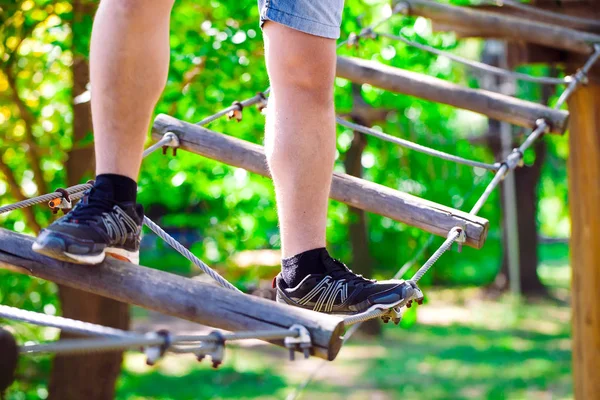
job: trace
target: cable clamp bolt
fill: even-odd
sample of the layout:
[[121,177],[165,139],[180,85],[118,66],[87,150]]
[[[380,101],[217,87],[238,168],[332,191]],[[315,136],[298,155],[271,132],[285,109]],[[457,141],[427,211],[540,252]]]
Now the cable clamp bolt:
[[543,118],[540,118],[536,120],[536,129],[542,127],[543,127],[543,134],[550,133],[550,125],[548,121]]
[[164,134],[163,139],[169,139],[170,141],[166,144],[162,146],[162,154],[166,156],[168,148],[173,148],[172,152],[173,156],[177,156],[177,150],[180,146],[180,141],[178,137],[175,133],[171,132],[168,132]]
[[457,251],[460,253],[462,250],[463,245],[467,240],[466,227],[467,226],[464,225],[460,226],[456,226],[451,229],[448,235],[448,238],[455,234],[453,233],[458,233],[458,237],[455,241],[458,245]]
[[[207,345],[205,348],[204,346],[200,348],[200,352],[197,353],[197,359],[200,363],[207,356],[211,356],[212,366],[213,368],[217,369],[223,362],[225,351],[225,339],[221,332],[217,331],[213,331],[208,335],[213,340],[207,340]],[[205,350],[206,347],[209,350]]]
[[392,13],[395,14],[402,14],[406,15],[409,14],[410,10],[410,6],[408,3],[404,2],[398,2],[393,8]]
[[290,361],[294,361],[295,357],[295,352],[298,347],[303,352],[305,359],[308,359],[310,355],[310,350],[312,346],[312,343],[309,331],[303,326],[298,324],[294,324],[289,328],[292,332],[294,330],[299,334],[295,337],[291,336],[287,337],[284,340],[285,347],[289,349],[289,353]]
[[64,213],[68,212],[64,210],[70,210],[72,207],[72,203],[69,192],[63,188],[59,188],[54,191],[62,196],[49,201],[48,204],[53,214],[57,214],[59,210],[63,210],[63,214]]
[[357,33],[353,32],[349,34],[347,41],[347,46],[349,47],[353,47],[357,45],[358,45],[359,40],[359,36]]
[[523,158],[523,154],[520,150],[516,149],[513,149],[513,150],[507,157],[504,163],[508,168],[508,169],[502,178],[503,180],[509,172],[517,167],[522,167],[524,164]]
[[232,106],[236,108],[234,108],[230,111],[229,111],[227,115],[230,120],[232,119],[236,119],[237,123],[238,122],[242,121],[243,115],[243,109],[244,107],[242,103],[238,101],[233,101]]
[[[424,295],[420,288],[419,287],[415,281],[409,280],[411,281],[407,281],[412,287],[413,288],[413,292],[411,298],[411,299],[416,301],[418,305],[422,305],[424,299]],[[466,241],[466,233],[464,236],[464,241]],[[465,230],[461,228],[462,232],[465,232]]]
[[584,69],[578,69],[576,73],[575,73],[573,77],[575,81],[583,85],[587,85],[589,82],[589,78],[585,71],[582,70]]
[[372,27],[368,27],[361,30],[361,31],[358,36],[361,37],[373,39],[375,39],[377,35],[376,34]]
[[260,99],[258,103],[257,102],[257,107],[258,111],[262,113],[267,107],[268,103],[268,100],[266,96],[263,92],[257,92],[257,97],[258,95]]
[[172,341],[172,337],[169,331],[165,330],[159,330],[159,331],[152,333],[147,334],[146,336],[152,338],[163,338],[163,343],[158,346],[152,346],[144,348],[144,352],[146,356],[146,364],[150,366],[155,365],[158,360],[163,357],[167,350],[171,347]]

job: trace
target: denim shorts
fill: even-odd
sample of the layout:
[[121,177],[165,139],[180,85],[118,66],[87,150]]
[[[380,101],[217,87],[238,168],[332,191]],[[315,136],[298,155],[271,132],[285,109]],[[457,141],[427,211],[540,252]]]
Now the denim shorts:
[[273,21],[289,27],[309,34],[332,39],[338,39],[340,35],[340,28],[342,13],[344,5],[344,0],[258,0],[260,15],[260,25],[263,26],[266,21]]

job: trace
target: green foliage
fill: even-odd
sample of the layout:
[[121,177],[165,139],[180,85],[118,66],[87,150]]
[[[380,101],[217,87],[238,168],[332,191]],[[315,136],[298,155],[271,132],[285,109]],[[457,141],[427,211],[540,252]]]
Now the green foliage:
[[[376,396],[393,399],[512,399],[571,398],[571,355],[568,347],[569,327],[568,306],[541,302],[526,307],[512,306],[505,300],[482,301],[473,299],[472,293],[456,291],[440,305],[440,294],[433,290],[430,294],[437,299],[429,307],[436,310],[428,314],[437,316],[437,322],[420,323],[408,329],[385,325],[382,337],[368,340],[357,335],[346,344],[335,362],[324,364],[301,394],[301,399],[364,399]],[[156,368],[145,367],[142,355],[130,354],[126,357],[125,370],[120,379],[116,398],[120,400],[147,399],[284,399],[322,362],[318,360],[287,362],[284,349],[229,346],[224,366],[215,371],[206,364],[198,363],[191,356],[168,357]],[[469,321],[454,321],[452,309],[459,317],[466,314]],[[457,294],[468,299],[469,308],[461,306]],[[543,317],[549,314],[555,316],[550,320]]]
[[[71,150],[91,146],[91,135],[77,143],[73,143],[72,68],[74,58],[87,56],[92,20],[88,13],[76,20],[72,1],[26,0],[0,0],[0,161],[8,168],[0,170],[0,205],[65,185],[67,178],[64,165]],[[201,258],[220,267],[226,276],[237,277],[239,285],[251,285],[258,275],[239,275],[227,260],[242,250],[278,249],[280,245],[274,194],[270,180],[180,150],[176,158],[155,153],[145,160],[141,173],[139,199],[158,223],[174,232],[191,234],[190,249]],[[215,0],[208,2],[177,0],[171,23],[171,64],[167,85],[156,110],[193,123],[232,103],[252,96],[269,85],[263,59],[262,35],[257,22],[259,13],[254,3]],[[365,178],[452,207],[468,210],[491,178],[491,174],[431,158],[369,137],[362,161]],[[488,121],[481,116],[423,100],[389,93],[364,84],[361,93],[370,105],[394,110],[376,129],[460,156],[490,162],[494,159],[487,147],[472,145],[467,139],[484,133]],[[501,260],[500,206],[497,191],[480,213],[491,221],[486,247],[478,252],[470,248],[446,254],[423,280],[424,284],[482,285],[493,281]],[[479,83],[467,70],[449,61],[385,39],[363,40],[358,48],[341,48],[340,54],[366,58],[473,87]],[[429,234],[384,217],[368,214],[369,244],[377,278],[389,278],[427,242]],[[548,137],[550,162],[543,168],[539,224],[545,235],[569,235],[569,223],[564,161],[569,153],[563,137]],[[38,311],[60,313],[55,285],[0,270],[0,303]],[[382,28],[420,42],[476,59],[482,50],[481,40],[459,41],[452,33],[433,33],[429,22],[422,18],[397,17]],[[389,10],[388,0],[348,0],[344,11],[342,38],[383,17]],[[348,243],[348,207],[342,203],[329,203],[328,244],[334,255],[352,264],[352,255]],[[242,123],[221,119],[210,124],[210,128],[255,143],[262,143],[264,118],[256,109],[245,109]],[[195,272],[190,263],[158,241],[146,240],[147,245],[141,263],[188,276]],[[36,229],[22,211],[0,216],[2,227],[30,234]],[[337,112],[344,114],[352,109],[351,84],[337,78],[335,97]],[[338,127],[336,171],[341,171],[351,140],[351,132]],[[22,374],[30,378],[19,389],[32,394],[38,389],[39,378],[49,371],[46,362]],[[48,339],[57,333],[14,324],[20,339]],[[145,383],[129,373],[124,379],[129,386],[120,389],[125,399],[132,390],[144,390]],[[519,85],[518,96],[536,101],[541,94],[535,85]],[[53,218],[43,206],[34,208],[35,222],[43,227]],[[437,238],[418,262],[430,255],[442,239]],[[223,381],[237,383],[237,376],[228,370]],[[537,66],[526,72],[544,75],[548,71]],[[281,387],[281,381],[271,377],[264,384]],[[76,2],[82,7],[94,6],[95,0]],[[204,383],[204,372],[193,376]],[[526,154],[529,163],[536,157],[533,153]],[[242,379],[259,379],[251,373]],[[11,187],[11,176],[20,188]],[[405,324],[410,325],[416,318],[407,318]],[[380,384],[379,377],[369,377]]]

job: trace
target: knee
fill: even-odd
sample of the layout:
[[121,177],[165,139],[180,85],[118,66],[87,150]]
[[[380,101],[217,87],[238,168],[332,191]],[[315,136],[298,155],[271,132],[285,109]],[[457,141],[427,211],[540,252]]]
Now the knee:
[[284,54],[277,60],[275,68],[277,71],[272,73],[271,79],[275,90],[279,92],[286,91],[293,95],[300,97],[308,97],[313,101],[319,103],[331,103],[333,98],[334,68],[318,60],[312,59],[308,59],[299,54]]

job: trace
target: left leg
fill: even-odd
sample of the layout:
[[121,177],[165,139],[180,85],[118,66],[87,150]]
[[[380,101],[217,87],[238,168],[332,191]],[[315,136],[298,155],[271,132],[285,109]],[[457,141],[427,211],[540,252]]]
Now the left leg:
[[275,187],[279,217],[283,258],[288,258],[307,251],[325,247],[327,208],[335,156],[335,128],[333,96],[333,83],[335,75],[335,41],[301,32],[275,22],[268,22],[264,28],[266,62],[271,85],[265,136],[266,155]]

